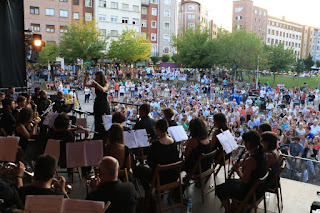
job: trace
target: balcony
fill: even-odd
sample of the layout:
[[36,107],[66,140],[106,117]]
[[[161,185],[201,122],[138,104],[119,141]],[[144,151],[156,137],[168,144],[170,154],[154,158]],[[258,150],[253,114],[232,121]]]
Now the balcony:
[[141,0],[141,5],[144,6],[149,6],[149,0]]

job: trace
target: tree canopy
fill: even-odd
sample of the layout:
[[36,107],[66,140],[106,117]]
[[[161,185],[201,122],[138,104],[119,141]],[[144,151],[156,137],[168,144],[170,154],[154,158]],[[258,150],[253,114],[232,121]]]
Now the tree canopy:
[[304,62],[306,70],[311,71],[312,69],[313,64],[314,66],[314,62],[312,56],[309,54],[308,58],[304,60]]
[[100,36],[99,29],[98,29],[94,20],[90,21],[84,21],[83,19],[77,20],[79,21],[73,20],[67,27],[67,32],[63,33],[60,38],[60,49],[61,55],[71,61],[78,59],[82,59],[85,61],[101,59],[104,55],[103,50],[107,49],[106,48],[106,40]]
[[128,29],[124,30],[120,36],[118,36],[118,39],[113,40],[111,43],[107,56],[110,59],[117,59],[126,64],[130,63],[134,63],[140,61],[150,59],[150,55],[152,51],[152,46],[149,40],[143,35],[139,33],[134,30],[126,28]]
[[59,55],[59,48],[55,43],[47,42],[46,46],[42,48],[42,49],[39,54],[39,63],[41,64],[54,63]]

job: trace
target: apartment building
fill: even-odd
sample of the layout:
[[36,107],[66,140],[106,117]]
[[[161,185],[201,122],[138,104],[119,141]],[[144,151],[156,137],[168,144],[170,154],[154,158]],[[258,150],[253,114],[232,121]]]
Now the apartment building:
[[315,61],[320,61],[320,28],[315,28],[314,31],[313,45],[312,56],[314,61],[317,62]]
[[117,36],[121,34],[126,28],[135,30],[140,33],[140,28],[141,29],[140,25],[141,19],[141,0],[115,0],[111,1],[101,0],[95,0],[94,12],[95,20],[97,21],[100,32],[100,36],[110,38],[106,49],[107,50],[110,44],[112,39],[117,39]]
[[233,1],[233,15],[232,22],[233,30],[238,30],[243,29],[250,33],[255,33],[258,37],[262,38],[263,41],[266,42],[266,34],[268,22],[268,11],[265,9],[258,7],[254,5],[252,0],[236,0],[238,1]]
[[186,0],[182,0],[180,4],[179,5],[179,35],[182,35],[184,29],[194,29],[196,25],[200,25],[201,29],[208,29],[210,26],[210,22],[208,18],[208,11],[206,7],[198,1]]
[[315,31],[314,27],[304,25],[302,31],[301,49],[300,56],[301,59],[305,59],[308,58],[309,54],[312,55],[313,46],[314,40],[314,31]]
[[302,37],[303,26],[297,23],[292,22],[285,20],[285,17],[279,18],[268,16],[267,37],[266,44],[269,45],[273,45],[284,44],[285,49],[293,49],[293,53],[298,57],[296,58],[300,58]]
[[25,25],[25,29],[30,29],[32,32],[37,33],[42,35],[42,39],[46,42],[52,42],[59,43],[60,34],[66,32],[66,26],[73,20],[71,19],[79,20],[80,18],[84,18],[89,21],[92,20],[94,3],[93,0],[24,0]]

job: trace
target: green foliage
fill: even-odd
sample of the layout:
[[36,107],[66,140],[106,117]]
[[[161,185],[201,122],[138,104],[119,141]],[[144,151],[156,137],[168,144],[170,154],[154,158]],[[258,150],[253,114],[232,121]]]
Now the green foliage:
[[55,43],[49,42],[50,43],[46,43],[46,46],[42,48],[41,52],[39,54],[39,63],[41,64],[54,63],[59,55],[59,48]]
[[71,24],[67,28],[67,32],[63,33],[60,38],[60,51],[63,57],[68,58],[68,60],[73,61],[77,59],[83,59],[84,61],[88,61],[92,59],[101,59],[104,55],[102,51],[106,49],[106,40],[100,37],[99,29],[97,27],[95,21],[85,21],[81,19],[78,21],[73,20]]
[[110,59],[117,59],[126,64],[150,59],[150,55],[152,51],[152,46],[149,40],[143,35],[133,30],[127,28],[119,37],[118,35],[118,39],[112,41],[107,56]]
[[173,37],[174,46],[175,46],[178,52],[175,57],[176,62],[182,64],[186,67],[195,68],[205,67],[209,67],[212,63],[210,55],[210,51],[213,49],[210,46],[210,33],[206,30],[201,30],[199,26],[194,29],[188,29],[183,31],[183,36],[179,36]]
[[319,68],[320,66],[320,60],[317,60],[316,63],[316,67]]
[[171,56],[171,60],[176,63],[178,63],[178,59],[176,54],[174,54]]
[[312,56],[309,54],[308,58],[304,60],[304,63],[307,71],[311,71],[313,69],[311,68],[314,64],[314,62]]
[[298,74],[303,72],[305,69],[305,67],[304,60],[300,59],[298,59],[296,65],[295,66],[295,70]]
[[161,61],[164,62],[169,62],[170,60],[170,55],[164,54],[163,54],[161,58]]
[[161,60],[162,59],[158,56],[154,56],[152,57],[151,58],[151,59],[154,65],[157,65],[155,64]]

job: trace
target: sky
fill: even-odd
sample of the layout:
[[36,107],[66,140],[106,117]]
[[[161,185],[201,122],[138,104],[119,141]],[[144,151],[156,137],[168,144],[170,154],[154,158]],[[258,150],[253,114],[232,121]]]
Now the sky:
[[[320,27],[320,15],[319,11],[320,5],[320,0],[263,0],[254,0],[254,5],[267,9],[269,15],[280,18],[284,15],[286,20],[304,25],[307,25],[315,27]],[[209,19],[213,19],[216,24],[230,30],[232,29],[232,5],[233,0],[199,0],[208,8],[209,14]]]

